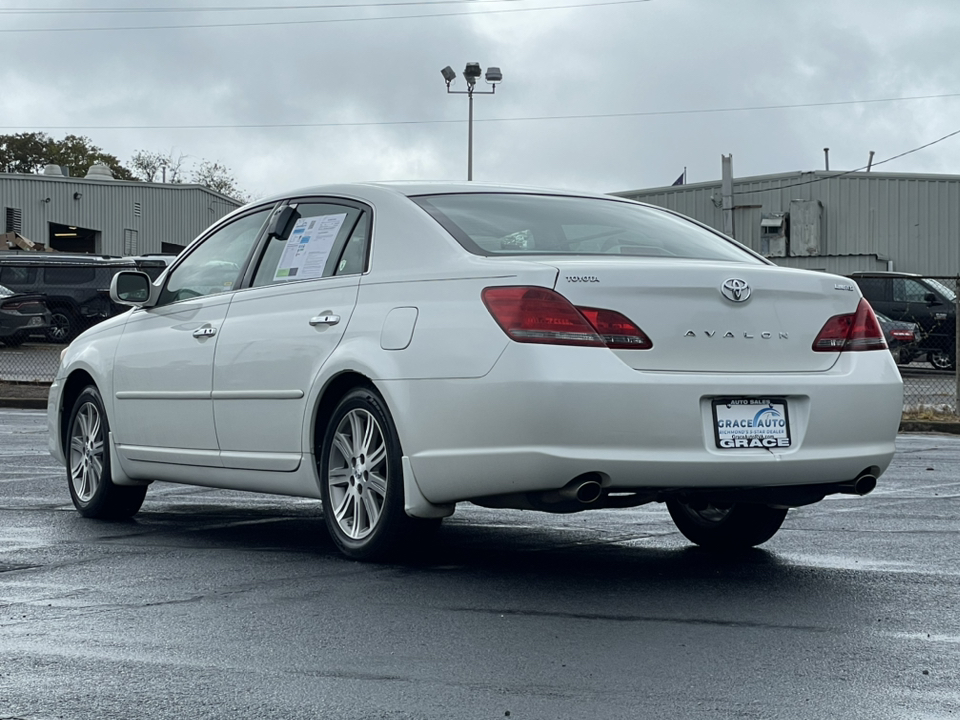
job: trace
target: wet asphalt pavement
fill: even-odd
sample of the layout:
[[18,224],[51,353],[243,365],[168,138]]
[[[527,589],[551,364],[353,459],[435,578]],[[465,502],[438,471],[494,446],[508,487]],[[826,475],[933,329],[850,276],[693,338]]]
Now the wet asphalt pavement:
[[462,507],[445,525],[431,550],[415,562],[381,567],[341,559],[325,534],[318,502],[157,484],[150,489],[142,512],[131,522],[105,523],[81,519],[71,508],[63,471],[47,456],[44,415],[35,411],[0,411],[0,718],[549,718],[960,718],[960,437],[930,435],[900,436],[898,457],[873,494],[865,498],[843,497],[791,512],[779,534],[761,549],[728,558],[689,547],[661,506],[557,516]]

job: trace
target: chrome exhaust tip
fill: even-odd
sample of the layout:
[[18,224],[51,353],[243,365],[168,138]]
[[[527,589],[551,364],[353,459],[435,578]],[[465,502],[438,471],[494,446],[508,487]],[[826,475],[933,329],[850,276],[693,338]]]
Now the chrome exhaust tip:
[[596,478],[593,474],[586,476],[582,476],[572,481],[559,491],[558,493],[562,498],[570,500],[575,500],[585,505],[593,504],[599,500],[603,494],[602,484]]
[[877,487],[877,477],[871,473],[867,472],[862,474],[852,481],[848,483],[842,483],[839,487],[841,493],[862,496],[864,496],[872,492]]

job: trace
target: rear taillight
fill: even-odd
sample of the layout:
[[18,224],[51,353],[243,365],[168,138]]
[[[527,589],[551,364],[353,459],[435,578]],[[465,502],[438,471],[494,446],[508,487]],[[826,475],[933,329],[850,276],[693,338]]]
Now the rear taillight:
[[916,339],[913,330],[898,329],[891,329],[889,332],[892,337],[905,342],[912,342]]
[[642,330],[622,314],[611,310],[582,307],[576,308],[588,321],[602,338],[606,346],[612,349],[652,349],[652,343]]
[[649,349],[653,344],[640,329],[622,314],[610,310],[574,307],[564,296],[550,289],[537,287],[490,287],[483,290],[482,299],[492,316],[508,336],[517,342],[636,349]]
[[13,301],[15,302],[0,303],[0,308],[6,311],[10,311],[25,315],[39,315],[45,313],[45,307],[39,303],[29,301],[25,302]]
[[865,299],[861,299],[856,312],[852,314],[834,316],[827,321],[813,343],[812,350],[819,352],[838,352],[876,350],[887,349],[887,344],[873,310]]

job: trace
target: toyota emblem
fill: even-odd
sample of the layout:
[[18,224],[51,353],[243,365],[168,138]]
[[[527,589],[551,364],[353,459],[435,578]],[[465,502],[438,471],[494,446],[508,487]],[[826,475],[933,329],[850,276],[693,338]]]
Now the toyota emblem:
[[733,302],[744,302],[751,296],[751,289],[748,283],[744,280],[737,278],[729,278],[722,284],[721,291],[725,297]]

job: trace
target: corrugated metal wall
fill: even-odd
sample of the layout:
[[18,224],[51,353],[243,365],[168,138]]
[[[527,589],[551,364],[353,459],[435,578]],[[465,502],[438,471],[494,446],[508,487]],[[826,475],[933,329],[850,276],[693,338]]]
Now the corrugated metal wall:
[[123,255],[125,231],[136,231],[140,253],[161,252],[161,243],[188,244],[208,226],[241,204],[199,185],[179,185],[72,178],[42,175],[0,174],[0,223],[4,222],[7,208],[19,208],[22,212],[22,227],[20,234],[33,241],[49,244],[50,222],[98,231],[96,250],[98,254]]
[[[892,261],[895,270],[931,275],[954,275],[960,273],[960,175],[913,175],[864,172],[845,175],[833,172],[818,171],[734,179],[735,239],[760,252],[760,217],[762,213],[789,212],[791,200],[818,200],[823,204],[820,256],[816,258],[770,258],[775,262],[789,266],[818,268],[843,274],[859,270],[887,269],[887,261]],[[621,192],[614,194],[676,210],[718,229],[722,228],[720,181],[711,183]]]

